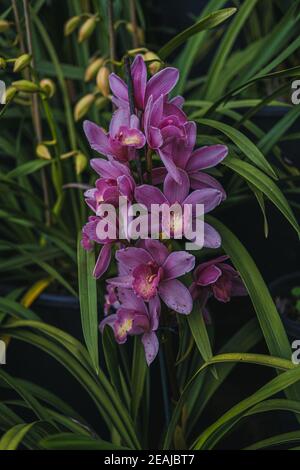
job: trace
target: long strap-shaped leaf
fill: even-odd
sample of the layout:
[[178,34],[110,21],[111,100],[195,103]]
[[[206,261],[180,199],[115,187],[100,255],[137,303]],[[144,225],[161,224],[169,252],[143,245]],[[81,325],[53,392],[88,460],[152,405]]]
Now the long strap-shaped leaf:
[[231,157],[224,160],[224,165],[237,173],[254,186],[266,196],[279,209],[299,235],[300,231],[299,225],[287,200],[281,191],[272,180],[258,169],[246,162],[235,158]]
[[236,12],[236,8],[226,8],[221,10],[213,12],[202,19],[194,25],[188,28],[173,38],[159,50],[158,54],[163,60],[167,57],[178,47],[184,42],[188,40],[192,36],[202,31],[213,28],[223,22],[231,16]]
[[99,369],[98,333],[97,297],[97,291],[96,280],[92,274],[95,263],[95,256],[94,251],[89,252],[83,249],[78,238],[78,269],[79,295],[81,316],[82,328],[85,342],[93,363],[96,371],[100,370]]
[[2,437],[0,441],[0,450],[5,451],[16,450],[23,440],[27,433],[29,433],[32,428],[39,423],[38,421],[28,424],[18,424],[13,427],[6,432]]
[[242,133],[233,127],[218,121],[207,119],[200,119],[196,121],[220,131],[228,137],[246,156],[250,160],[262,170],[270,176],[274,178],[278,178],[272,167],[268,162],[259,148],[247,137]]
[[213,99],[217,96],[218,92],[218,81],[222,80],[221,76],[223,68],[232,47],[236,38],[248,17],[255,6],[258,0],[248,0],[247,2],[243,2],[235,17],[227,31],[223,40],[216,55],[215,56],[209,71],[208,76],[206,83],[207,83],[206,98],[209,99]]
[[53,435],[43,439],[41,442],[42,447],[49,450],[125,450],[129,448],[116,445],[106,441],[98,439],[92,439],[91,437],[75,435],[71,433],[62,433]]
[[14,337],[34,345],[51,355],[63,365],[77,379],[90,395],[109,427],[114,426],[118,431],[126,445],[135,448],[141,448],[134,430],[132,421],[125,408],[120,401],[115,391],[101,370],[100,369],[97,378],[88,367],[83,367],[80,355],[74,353],[74,347],[69,341],[65,345],[67,349],[64,348],[64,342],[61,337],[57,336],[56,340],[60,341],[60,344],[51,337],[48,339],[43,336],[25,330],[29,327],[28,323],[31,323],[31,329],[34,322],[23,322],[22,328],[20,324],[16,327],[15,322],[6,327],[3,331],[9,331],[10,336]]

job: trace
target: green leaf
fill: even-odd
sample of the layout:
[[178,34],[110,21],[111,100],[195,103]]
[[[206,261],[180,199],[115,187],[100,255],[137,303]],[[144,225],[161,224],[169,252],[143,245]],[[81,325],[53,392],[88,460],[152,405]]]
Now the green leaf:
[[[194,400],[194,405],[191,407],[190,414],[189,424],[186,432],[190,433],[198,422],[200,416],[210,399],[216,391],[222,384],[226,378],[233,369],[237,363],[235,362],[227,362],[222,363],[222,367],[215,366],[218,374],[218,380],[215,380],[212,374],[210,375],[206,374],[204,384]],[[221,349],[218,354],[228,353],[234,351],[246,352],[253,348],[262,338],[262,334],[257,319],[253,318],[248,322],[232,337],[229,340]],[[192,386],[191,391],[192,392],[195,387],[197,391],[197,378]],[[191,403],[191,392],[188,397],[189,404]]]
[[50,164],[52,160],[41,160],[37,159],[25,163],[17,167],[13,170],[10,171],[7,175],[8,178],[13,178],[22,177],[33,173]]
[[21,384],[2,369],[0,367],[0,379],[5,382],[21,396],[36,415],[40,420],[48,421],[51,422],[49,415],[44,407],[24,388],[23,388]]
[[269,382],[252,395],[243,400],[233,407],[210,426],[198,437],[193,447],[195,450],[204,449],[211,449],[225,433],[229,431],[236,420],[239,417],[250,408],[273,395],[297,383],[300,379],[300,369],[295,366],[291,369],[281,374]]
[[224,160],[222,164],[234,171],[244,178],[259,190],[278,208],[290,223],[299,235],[300,231],[298,223],[285,197],[281,191],[269,177],[253,166],[244,161],[231,157]]
[[[209,31],[207,30],[199,33],[195,36],[191,37],[188,41],[178,59],[176,62],[176,66],[180,69],[180,75],[178,83],[175,88],[174,93],[180,95],[184,93],[186,82],[194,62],[196,60],[200,50],[202,50],[208,35],[209,35]],[[205,7],[201,13],[203,16],[213,12],[214,10],[222,8],[226,2],[226,0],[210,0]],[[201,16],[199,19],[201,20]]]
[[279,141],[282,136],[286,134],[288,130],[300,116],[300,106],[294,106],[287,114],[277,121],[275,125],[271,128],[269,132],[265,134],[263,138],[260,141],[258,145],[266,155],[270,151],[275,144]]
[[226,20],[236,12],[236,8],[226,8],[221,10],[216,11],[201,19],[199,22],[183,31],[173,38],[158,51],[158,55],[164,60],[178,47],[192,36],[202,31],[213,28],[217,26]]
[[300,66],[290,68],[267,74],[259,74],[250,80],[241,84],[234,88],[224,95],[215,101],[211,107],[207,111],[206,115],[209,116],[224,102],[225,102],[232,97],[245,90],[254,84],[259,81],[266,80],[270,79],[271,80],[279,78],[292,77],[300,77]]
[[[275,356],[290,360],[291,356],[291,347],[280,317],[267,287],[253,260],[245,248],[236,236],[224,225],[211,216],[206,216],[206,220],[213,225],[216,230],[220,233],[222,240],[222,246],[225,252],[229,255],[232,262],[239,273],[248,291],[270,353]],[[298,387],[292,387],[287,393],[289,398],[299,400],[300,394]]]
[[5,433],[2,437],[0,441],[0,450],[5,451],[16,450],[26,435],[32,428],[32,427],[41,422],[34,422],[29,424],[18,424],[13,427]]
[[145,385],[145,381],[148,368],[145,357],[144,349],[141,343],[140,338],[135,337],[133,358],[132,369],[131,381],[132,391],[132,415],[134,420],[136,420]]
[[228,125],[221,122],[208,119],[200,119],[196,121],[204,125],[211,127],[218,130],[227,136],[247,157],[251,161],[270,176],[277,178],[277,176],[273,169],[257,146],[247,137],[242,133],[236,129]]
[[80,237],[78,237],[78,271],[79,293],[82,328],[85,342],[96,371],[100,370],[99,369],[98,333],[97,295],[97,291],[96,280],[92,274],[95,264],[95,255],[94,251],[85,251],[81,245]]
[[116,445],[106,441],[98,439],[94,439],[90,437],[84,436],[75,435],[71,433],[59,433],[61,434],[56,434],[43,439],[40,443],[43,448],[50,450],[128,450],[128,448]]
[[37,314],[36,314],[31,310],[28,308],[26,308],[19,303],[13,300],[6,297],[0,297],[0,310],[7,314],[11,315],[18,318],[25,319],[36,320],[40,320],[40,319]]
[[[133,448],[139,449],[140,445],[138,441],[134,430],[132,421],[126,409],[104,374],[100,369],[97,377],[91,364],[89,366],[89,355],[83,346],[74,338],[64,332],[43,323],[27,321],[13,321],[1,328],[4,333],[16,338],[34,345],[52,356],[62,364],[86,390],[93,400],[96,405],[98,410],[109,428],[113,425],[117,430],[125,444]],[[50,339],[43,336],[40,331],[49,335]],[[38,335],[28,330],[33,330],[37,330]]]
[[200,307],[199,302],[195,302],[192,312],[187,316],[187,319],[193,336],[198,349],[204,361],[209,361],[213,355],[210,342],[202,312]]
[[300,441],[300,431],[293,431],[281,434],[280,434],[257,442],[245,448],[244,450],[257,450],[262,449],[267,447],[271,447],[276,445],[280,445],[292,442]]
[[215,57],[210,68],[206,82],[207,84],[206,98],[213,99],[218,95],[218,82],[222,80],[222,72],[228,56],[235,40],[252,10],[255,6],[258,0],[248,0],[248,2],[243,2],[231,24],[228,29]]

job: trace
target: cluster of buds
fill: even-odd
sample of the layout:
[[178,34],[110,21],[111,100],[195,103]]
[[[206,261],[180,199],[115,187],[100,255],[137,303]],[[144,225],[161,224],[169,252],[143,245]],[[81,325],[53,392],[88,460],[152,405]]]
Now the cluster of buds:
[[64,28],[64,32],[65,36],[69,36],[80,26],[78,34],[78,42],[81,43],[87,40],[93,33],[95,29],[97,22],[100,19],[98,15],[81,14],[83,15],[74,16],[69,19],[65,24]]

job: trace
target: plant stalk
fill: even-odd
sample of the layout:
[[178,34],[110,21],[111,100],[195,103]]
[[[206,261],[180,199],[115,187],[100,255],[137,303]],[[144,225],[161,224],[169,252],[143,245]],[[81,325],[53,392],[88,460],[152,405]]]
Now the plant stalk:
[[115,38],[114,21],[113,0],[108,0],[108,22],[109,40],[111,67],[113,73],[115,69],[114,61],[115,62],[116,57]]
[[[27,44],[28,53],[32,56],[31,65],[34,70],[35,63],[33,51],[32,40],[31,22],[30,20],[29,1],[27,0],[23,0],[23,4]],[[38,96],[37,94],[33,94],[31,100],[32,98],[32,109],[33,123],[38,143],[42,142],[42,129],[41,118],[39,109]],[[49,206],[50,206],[48,186],[46,176],[45,169],[41,168],[41,179],[43,192],[43,196],[45,207],[45,216],[46,224],[48,227],[51,223],[51,220]],[[34,80],[34,76],[30,77]]]
[[133,46],[136,50],[139,46],[139,42],[138,31],[136,13],[136,7],[135,0],[129,0],[130,16],[132,26]]
[[[126,56],[124,59],[125,68],[127,81],[128,91],[128,95],[130,111],[130,115],[134,115],[135,113],[135,108],[134,93],[133,82],[131,74],[131,70],[130,57]],[[139,178],[141,184],[143,183],[143,179],[141,162],[139,153],[136,149],[135,154],[136,152],[136,156],[135,158],[137,170]]]

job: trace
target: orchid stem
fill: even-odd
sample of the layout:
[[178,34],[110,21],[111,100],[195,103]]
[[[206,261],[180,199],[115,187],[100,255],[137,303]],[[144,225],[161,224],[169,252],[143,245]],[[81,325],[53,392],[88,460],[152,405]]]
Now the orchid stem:
[[161,377],[162,389],[163,399],[165,416],[166,426],[168,426],[170,421],[170,411],[169,407],[168,390],[166,378],[167,376],[165,362],[164,353],[162,348],[160,348],[159,351],[158,356],[159,354],[160,372]]
[[113,73],[114,71],[114,64],[116,56],[115,51],[115,38],[114,21],[113,0],[108,0],[108,11],[107,9],[108,15],[108,20],[109,40],[110,53],[111,65],[111,69]]
[[[31,63],[33,70],[35,65],[32,42],[31,20],[30,17],[30,9],[28,0],[23,0],[24,15],[25,21],[25,27],[27,39],[27,49],[32,58]],[[39,99],[37,94],[32,94],[32,111],[33,123],[38,143],[42,142],[42,126],[38,99]],[[45,170],[43,167],[41,170],[41,179],[43,191],[43,195],[45,207],[46,207],[45,212],[46,225],[49,226],[51,223],[50,211],[49,209],[50,205],[49,196],[48,185]]]
[[[125,56],[124,61],[125,68],[127,81],[128,91],[128,95],[130,111],[130,115],[135,115],[135,108],[134,91],[133,82],[131,74],[131,67],[130,58],[129,56]],[[143,183],[143,179],[141,163],[139,152],[136,149],[136,158],[135,158],[137,170],[139,178],[141,184]]]
[[131,0],[129,1],[130,5],[130,17],[132,26],[133,46],[136,50],[139,46],[139,42],[138,31],[136,15],[136,7],[135,0]]
[[146,154],[147,171],[148,179],[148,184],[152,184],[152,149],[150,148],[148,148]]

